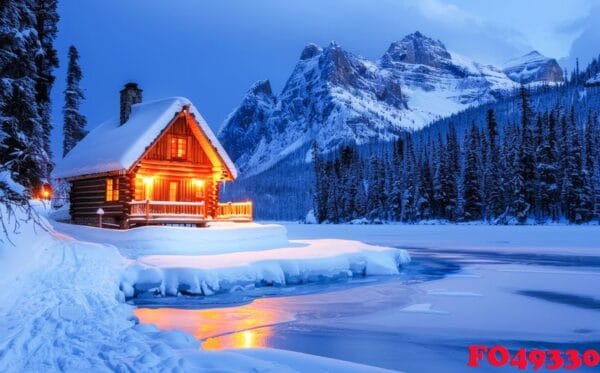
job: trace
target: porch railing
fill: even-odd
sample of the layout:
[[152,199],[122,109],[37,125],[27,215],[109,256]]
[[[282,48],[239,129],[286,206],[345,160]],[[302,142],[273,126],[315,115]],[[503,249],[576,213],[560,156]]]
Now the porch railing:
[[218,203],[217,210],[217,219],[220,220],[247,221],[251,221],[253,219],[253,215],[252,202],[248,201],[248,202],[235,202]]
[[174,217],[185,217],[201,219],[205,217],[205,202],[186,202],[164,201],[140,200],[129,202],[131,209],[130,214],[130,218],[135,219],[143,219],[147,220]]
[[[186,202],[164,201],[143,200],[129,201],[130,209],[130,220],[137,221],[173,221],[177,220],[188,221],[199,221],[211,220],[212,218],[206,215],[206,208],[204,202]],[[252,202],[227,202],[225,203],[218,203],[215,220],[232,221],[244,222],[253,220],[253,213]]]

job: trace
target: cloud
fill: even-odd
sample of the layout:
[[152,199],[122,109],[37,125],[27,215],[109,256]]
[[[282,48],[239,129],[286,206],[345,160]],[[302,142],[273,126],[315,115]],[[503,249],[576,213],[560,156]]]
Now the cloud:
[[477,15],[473,14],[454,4],[446,3],[439,0],[421,0],[416,2],[410,1],[409,4],[416,6],[424,17],[432,21],[441,22],[448,24],[454,24],[463,25],[471,23],[477,24],[481,24],[482,20]]

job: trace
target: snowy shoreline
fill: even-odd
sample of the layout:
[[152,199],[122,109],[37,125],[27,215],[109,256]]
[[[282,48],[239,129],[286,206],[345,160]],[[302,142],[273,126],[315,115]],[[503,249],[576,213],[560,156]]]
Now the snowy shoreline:
[[154,255],[142,257],[126,268],[121,280],[121,288],[127,298],[134,297],[145,292],[166,296],[189,295],[211,295],[218,293],[236,291],[265,286],[281,286],[319,282],[374,275],[398,275],[400,267],[411,260],[406,250],[368,245],[357,241],[337,240],[315,240],[313,241],[291,241],[297,246],[265,250],[205,256],[175,255]]
[[[10,233],[15,246],[3,241],[0,247],[0,258],[3,270],[0,275],[0,286],[7,289],[0,297],[0,371],[81,371],[85,370],[108,371],[123,370],[146,371],[248,371],[283,372],[301,371],[309,368],[315,370],[360,372],[367,371],[384,371],[378,368],[344,361],[273,349],[213,352],[202,351],[194,337],[179,331],[161,331],[152,325],[140,325],[132,313],[134,307],[124,302],[126,294],[118,288],[129,265],[139,260],[155,264],[162,262],[168,258],[189,261],[191,246],[174,246],[164,258],[140,256],[139,248],[128,246],[124,250],[132,255],[129,259],[114,242],[102,242],[105,233],[113,237],[143,234],[144,230],[131,230],[126,233],[112,230],[87,229],[79,226],[69,226],[73,230],[96,234],[95,239],[84,239],[61,229],[69,225],[41,219],[47,229],[22,222],[19,233]],[[286,271],[297,270],[307,276],[342,272],[345,267],[357,270],[361,264],[365,273],[398,273],[398,268],[388,266],[409,258],[398,254],[398,249],[381,248],[359,243],[346,250],[332,250],[333,261],[321,260],[316,253],[318,246],[313,246],[307,261],[301,262],[302,255],[284,258],[312,246],[300,242],[290,244],[287,240],[284,248],[258,251],[258,246],[251,247],[251,234],[239,243],[252,249],[245,253],[247,263],[231,261],[239,254],[220,254],[218,245],[211,245],[209,250],[196,252],[196,258],[211,258],[214,269],[200,269],[204,274],[215,273],[240,276],[239,270],[261,273],[274,282],[274,261],[267,260],[269,254],[256,255],[270,251]],[[274,246],[286,229],[256,225],[255,243]],[[157,237],[168,238],[167,230],[185,242],[184,229],[159,229]],[[223,228],[219,235],[233,244],[235,239],[231,233],[242,226],[237,226],[233,231]],[[198,234],[211,236],[211,230],[187,229],[197,244]],[[177,256],[177,250],[187,252],[187,256]],[[163,270],[170,276],[171,269],[166,266]],[[207,264],[198,261],[196,269]],[[160,243],[151,238],[148,242]],[[340,268],[330,268],[332,263]],[[227,260],[216,264],[219,259]]]

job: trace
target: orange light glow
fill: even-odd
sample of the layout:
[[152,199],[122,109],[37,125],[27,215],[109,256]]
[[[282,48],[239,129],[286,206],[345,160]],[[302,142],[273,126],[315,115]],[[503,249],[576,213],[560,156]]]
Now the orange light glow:
[[193,182],[196,187],[200,187],[204,186],[204,180],[198,179],[194,179]]
[[276,305],[277,301],[272,298],[265,302],[258,300],[248,305],[237,307],[193,310],[185,309],[151,309],[139,308],[134,311],[135,316],[143,323],[155,324],[159,329],[182,329],[189,333],[202,342],[202,348],[206,350],[215,350],[229,348],[250,348],[267,347],[269,338],[273,335],[272,325],[293,320],[293,315],[281,310]]
[[143,180],[144,184],[152,184],[154,179],[153,177],[144,177]]

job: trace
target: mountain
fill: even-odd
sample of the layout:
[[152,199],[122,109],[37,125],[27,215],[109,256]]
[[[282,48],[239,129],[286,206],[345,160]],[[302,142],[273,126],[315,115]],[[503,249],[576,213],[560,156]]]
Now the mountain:
[[509,61],[504,65],[503,70],[509,78],[517,82],[526,84],[530,83],[541,82],[559,83],[564,82],[564,76],[563,71],[555,59],[546,57],[535,51],[533,51],[520,57]]
[[[260,173],[296,151],[305,151],[315,140],[323,150],[328,151],[347,143],[361,144],[392,140],[403,132],[421,129],[433,121],[471,107],[495,101],[512,93],[519,84],[500,69],[475,62],[448,51],[442,42],[430,38],[417,31],[392,44],[377,62],[350,53],[334,42],[323,48],[314,44],[307,44],[280,95],[273,95],[269,81],[258,82],[250,89],[240,105],[225,120],[219,132],[219,137],[244,177]],[[550,78],[549,74],[538,74],[529,81]]]

